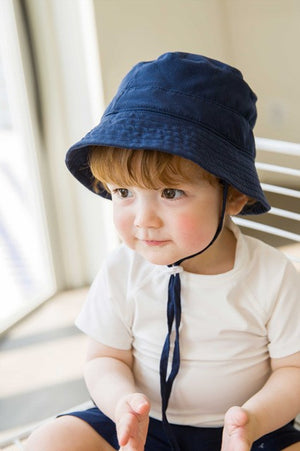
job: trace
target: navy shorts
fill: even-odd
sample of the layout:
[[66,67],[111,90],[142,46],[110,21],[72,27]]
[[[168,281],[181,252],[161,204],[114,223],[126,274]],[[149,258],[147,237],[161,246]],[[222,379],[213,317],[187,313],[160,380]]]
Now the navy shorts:
[[[171,425],[171,427],[181,450],[184,451],[220,451],[221,447],[222,432],[222,428],[201,428],[189,426],[177,425]],[[300,441],[300,431],[295,428],[292,422],[285,426],[271,433],[266,435],[254,442],[251,451],[280,451],[289,446]],[[115,424],[96,407],[84,411],[72,412],[67,414],[80,418],[85,421],[101,435],[114,449],[118,450],[119,448],[116,432]],[[160,420],[150,418],[148,434],[145,447],[145,451],[172,451]]]

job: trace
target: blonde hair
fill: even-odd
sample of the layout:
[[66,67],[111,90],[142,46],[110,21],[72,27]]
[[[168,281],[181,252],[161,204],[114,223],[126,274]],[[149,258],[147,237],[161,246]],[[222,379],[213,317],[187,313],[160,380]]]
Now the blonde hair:
[[218,183],[218,179],[195,163],[182,157],[155,150],[144,150],[120,149],[113,147],[96,147],[91,147],[89,158],[89,165],[94,178],[93,188],[95,192],[99,192],[99,182],[109,191],[107,185],[112,184],[120,186],[137,186],[149,189],[157,189],[161,186],[178,186],[183,182],[190,182],[198,178],[203,178],[214,184]]

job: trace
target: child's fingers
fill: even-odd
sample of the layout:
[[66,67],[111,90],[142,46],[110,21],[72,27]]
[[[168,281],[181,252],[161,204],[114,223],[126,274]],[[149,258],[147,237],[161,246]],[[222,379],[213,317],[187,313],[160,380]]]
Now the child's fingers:
[[137,433],[137,426],[136,428],[137,421],[134,415],[130,413],[126,414],[124,414],[120,419],[117,425],[117,429],[118,439],[120,446],[125,446],[128,442],[130,438],[131,437],[136,435]]
[[122,448],[134,451],[139,450],[144,450],[144,445],[146,440],[147,430],[147,425],[146,427],[141,423],[137,419],[137,417],[131,414],[127,414],[121,421],[117,428],[118,434],[118,440],[121,447]]
[[145,442],[147,433],[150,407],[150,401],[142,394],[136,393],[126,397],[119,403],[116,423],[118,439],[120,446],[125,448],[136,450],[144,450],[143,446]]

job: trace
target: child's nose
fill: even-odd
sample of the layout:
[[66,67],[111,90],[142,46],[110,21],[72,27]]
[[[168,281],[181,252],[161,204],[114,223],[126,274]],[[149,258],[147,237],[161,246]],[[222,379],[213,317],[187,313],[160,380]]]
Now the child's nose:
[[137,227],[142,228],[157,228],[161,227],[162,223],[161,219],[156,210],[154,206],[144,205],[139,205],[135,215],[134,225]]

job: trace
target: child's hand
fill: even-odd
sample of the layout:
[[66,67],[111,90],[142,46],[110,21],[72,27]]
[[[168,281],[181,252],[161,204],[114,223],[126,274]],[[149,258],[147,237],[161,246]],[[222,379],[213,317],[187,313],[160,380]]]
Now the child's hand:
[[149,420],[150,403],[145,395],[138,393],[134,393],[122,398],[118,403],[116,408],[115,415],[118,439],[120,446],[120,450],[133,451],[144,451],[148,428]]
[[253,441],[254,424],[255,420],[243,408],[239,407],[231,407],[225,414],[224,426],[221,451],[250,451]]

